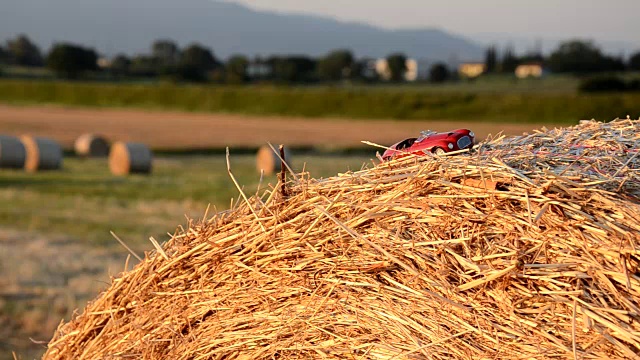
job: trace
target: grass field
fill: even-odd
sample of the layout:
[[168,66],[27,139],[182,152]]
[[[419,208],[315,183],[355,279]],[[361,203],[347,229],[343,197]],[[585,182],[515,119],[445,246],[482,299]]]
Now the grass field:
[[474,120],[507,123],[519,122],[538,123],[570,123],[580,119],[608,119],[613,116],[623,117],[627,115],[638,117],[636,105],[640,100],[640,94],[580,94],[562,91],[510,91],[506,86],[499,91],[440,91],[436,88],[404,87],[331,87],[325,86],[303,87],[239,86],[206,86],[167,84],[115,84],[47,81],[1,80],[0,85],[0,102],[17,104],[55,104],[72,106],[136,108],[201,112],[218,112],[257,115],[307,117],[327,117],[361,119],[432,120],[458,120],[470,118]]
[[[41,356],[42,346],[31,342],[28,337],[47,342],[62,317],[68,319],[74,309],[80,308],[106,286],[110,274],[115,275],[123,269],[127,253],[108,232],[113,231],[140,255],[153,248],[148,240],[151,235],[160,242],[166,241],[178,226],[187,224],[186,216],[199,219],[211,203],[211,211],[226,209],[239,198],[239,192],[228,175],[225,156],[174,156],[156,158],[152,176],[115,177],[109,173],[106,160],[85,160],[66,158],[63,171],[30,174],[20,171],[0,170],[0,265],[0,359],[13,359],[11,351],[16,350],[24,359]],[[370,156],[300,156],[292,159],[292,166],[300,172],[303,168],[316,178],[332,176],[350,169],[359,170],[365,164],[372,165]],[[255,167],[255,155],[236,155],[232,152],[230,158],[232,171],[248,197],[276,183],[275,176],[264,177],[262,183]]]
[[[149,236],[153,236],[162,241],[184,220],[184,214],[196,218],[202,215],[209,203],[221,210],[228,208],[232,199],[240,194],[227,174],[225,156],[178,156],[155,158],[152,176],[136,175],[122,178],[110,175],[106,159],[88,160],[66,158],[63,171],[33,174],[7,170],[0,171],[0,227],[72,236],[94,245],[117,245],[109,233],[111,229],[140,249],[147,249]],[[364,163],[375,157],[367,156],[335,157],[301,156],[293,159],[292,166],[299,170],[305,167],[313,177],[325,177],[351,169],[359,170]],[[235,155],[231,155],[232,172],[249,196],[257,191],[261,176],[256,170],[255,155]],[[263,178],[262,189],[267,189],[270,183],[275,183],[275,175]]]

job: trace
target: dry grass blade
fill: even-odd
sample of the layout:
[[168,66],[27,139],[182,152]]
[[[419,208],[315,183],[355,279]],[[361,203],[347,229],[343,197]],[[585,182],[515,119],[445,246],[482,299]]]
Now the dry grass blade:
[[140,261],[142,261],[142,258],[134,251],[122,240],[112,231],[110,231],[110,233],[126,250]]

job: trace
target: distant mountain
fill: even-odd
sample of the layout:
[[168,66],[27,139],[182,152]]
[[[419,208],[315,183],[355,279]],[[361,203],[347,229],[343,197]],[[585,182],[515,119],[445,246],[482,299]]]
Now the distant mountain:
[[0,40],[5,40],[20,33],[25,33],[38,44],[46,48],[56,41],[74,42],[94,47],[101,53],[108,55],[124,52],[129,54],[147,52],[155,39],[169,38],[184,46],[191,42],[198,42],[212,48],[217,57],[225,58],[236,53],[249,55],[294,54],[322,55],[335,48],[351,48],[357,57],[381,57],[397,51],[403,52],[411,57],[435,60],[470,60],[482,58],[483,47],[465,38],[436,29],[388,30],[364,24],[340,22],[326,17],[258,11],[237,4],[210,0],[2,0],[0,15]]

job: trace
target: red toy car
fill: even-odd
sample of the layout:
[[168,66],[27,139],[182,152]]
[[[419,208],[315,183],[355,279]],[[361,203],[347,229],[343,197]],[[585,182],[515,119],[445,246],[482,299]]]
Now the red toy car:
[[397,157],[406,156],[410,154],[422,155],[426,153],[432,153],[437,155],[441,155],[448,152],[472,148],[475,140],[475,134],[471,131],[467,129],[458,129],[452,131],[439,133],[431,131],[422,131],[419,138],[409,138],[395,144],[385,151],[382,156],[382,160],[386,161]]

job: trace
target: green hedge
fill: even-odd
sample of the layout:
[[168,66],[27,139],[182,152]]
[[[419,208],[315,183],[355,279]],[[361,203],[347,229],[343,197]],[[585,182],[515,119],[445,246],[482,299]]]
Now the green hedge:
[[312,117],[333,117],[363,119],[430,120],[474,120],[507,122],[556,123],[574,123],[580,119],[591,119],[608,120],[629,115],[636,118],[640,115],[640,94],[510,93],[470,93],[398,88],[388,89],[358,87],[354,88],[247,86],[204,86],[169,84],[129,84],[10,80],[1,80],[0,85],[0,101],[7,103],[38,104],[45,103],[76,106],[103,107],[146,108],[207,112],[215,112]]

